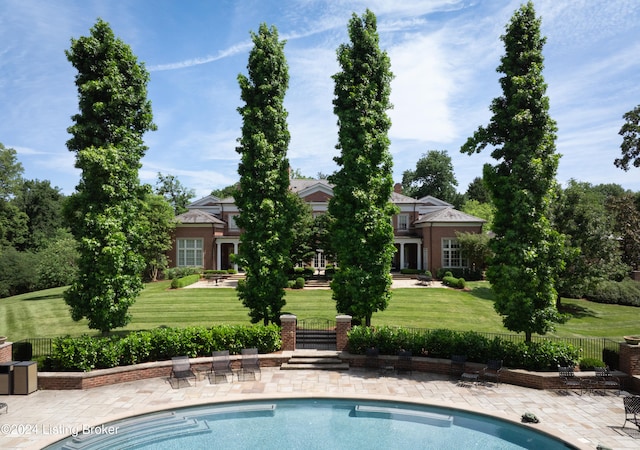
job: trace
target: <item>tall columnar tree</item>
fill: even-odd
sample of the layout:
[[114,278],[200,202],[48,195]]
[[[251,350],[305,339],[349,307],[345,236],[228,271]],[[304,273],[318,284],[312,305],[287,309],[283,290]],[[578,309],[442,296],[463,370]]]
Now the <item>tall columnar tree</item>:
[[249,310],[251,321],[255,323],[261,320],[266,324],[279,321],[282,308],[285,304],[284,289],[287,285],[287,270],[291,263],[289,254],[292,240],[289,200],[289,164],[286,156],[290,137],[287,126],[287,113],[284,107],[284,97],[289,84],[288,67],[284,53],[284,42],[279,41],[277,29],[261,23],[258,33],[251,33],[254,46],[250,53],[248,63],[248,77],[241,74],[238,78],[244,105],[237,109],[243,118],[242,134],[236,151],[242,155],[238,170],[240,177],[239,189],[233,195],[241,213],[236,222],[243,230],[239,255],[239,262],[246,272],[246,282],[238,285],[239,298]]
[[335,83],[333,104],[339,127],[337,149],[341,151],[340,156],[334,158],[340,169],[328,178],[334,186],[334,195],[329,204],[329,212],[333,219],[331,223],[331,247],[335,252],[339,268],[331,285],[338,312],[349,314],[370,326],[372,314],[387,307],[391,294],[391,261],[394,251],[391,217],[396,211],[390,200],[393,187],[392,166],[388,134],[391,123],[386,111],[392,107],[389,100],[392,76],[388,54],[380,49],[375,15],[368,9],[361,18],[354,13],[348,25],[350,44],[341,44],[336,53],[342,70],[333,76]]
[[556,293],[555,284],[563,263],[561,258],[563,243],[562,237],[551,228],[548,213],[555,186],[555,177],[560,156],[555,151],[556,125],[549,115],[549,102],[542,73],[543,65],[542,51],[545,40],[540,34],[540,21],[536,16],[532,2],[528,2],[515,12],[502,37],[506,51],[497,70],[504,74],[500,79],[503,95],[493,100],[490,108],[494,115],[487,127],[480,127],[462,147],[462,151],[469,154],[480,151],[488,145],[494,146],[492,157],[498,161],[495,166],[485,165],[483,172],[486,185],[496,209],[493,226],[496,237],[491,241],[494,254],[487,273],[496,296],[495,309],[502,316],[505,327],[516,332],[524,332],[528,341],[533,333],[543,334],[553,329],[553,324],[561,319],[555,307]]
[[140,186],[138,175],[141,160],[147,148],[142,140],[144,132],[155,129],[152,119],[151,105],[147,97],[148,73],[143,64],[138,62],[130,47],[116,37],[107,23],[99,19],[90,31],[90,35],[72,40],[70,50],[66,51],[67,58],[78,71],[75,80],[79,95],[79,113],[71,117],[74,123],[68,130],[72,136],[67,143],[69,150],[76,153],[76,167],[82,170],[80,182],[66,206],[67,215],[71,229],[79,244],[79,276],[65,294],[65,301],[70,306],[72,318],[76,321],[87,317],[89,327],[106,333],[112,329],[126,325],[130,319],[128,310],[143,287],[141,273],[144,267],[144,260],[140,253],[140,234],[139,211],[144,190]]
[[625,122],[618,133],[624,138],[621,147],[622,157],[613,161],[617,168],[620,168],[628,172],[630,162],[635,167],[640,167],[640,104],[632,110],[624,114]]

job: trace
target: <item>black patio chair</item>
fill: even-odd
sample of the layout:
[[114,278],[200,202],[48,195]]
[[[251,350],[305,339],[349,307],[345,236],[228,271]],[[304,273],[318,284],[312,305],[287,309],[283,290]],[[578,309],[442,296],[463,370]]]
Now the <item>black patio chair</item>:
[[461,375],[465,372],[465,368],[467,357],[466,355],[452,355],[451,358],[450,371],[450,375],[455,377],[459,377]]
[[380,370],[379,349],[374,347],[373,347],[366,349],[365,368],[369,369]]
[[223,350],[221,351],[212,351],[212,366],[211,370],[212,374],[212,378],[214,383],[222,382],[229,382],[229,375],[233,380],[233,373],[231,367],[230,355],[228,350]]
[[496,384],[500,384],[500,379],[502,368],[503,360],[489,360],[486,366],[482,372],[482,378],[485,380],[492,380],[496,382]]
[[628,421],[636,425],[640,431],[640,396],[624,396],[623,401],[625,412],[625,421],[623,425],[623,429]]
[[614,388],[618,390],[618,396],[621,391],[621,383],[619,378],[612,375],[612,374],[608,367],[595,367],[596,382],[596,386],[600,389],[602,389],[604,394],[604,389],[610,388]]
[[563,366],[558,366],[558,374],[565,387],[569,390],[579,390],[581,396],[584,390],[584,385],[580,379],[575,376],[574,369],[573,367]]
[[241,362],[241,369],[239,374],[239,378],[241,377],[242,381],[253,380],[257,380],[256,374],[260,374],[260,367],[257,348],[251,348],[247,349],[242,349],[241,352],[242,357]]
[[398,354],[398,358],[395,369],[398,374],[403,373],[407,373],[412,374],[412,352],[407,350],[401,350]]
[[193,378],[194,380],[194,385],[195,385],[197,378],[194,372],[191,367],[188,356],[178,356],[172,358],[172,370],[170,376],[170,382],[172,378],[173,379],[177,380],[177,385],[179,389],[181,379],[187,380],[188,385],[188,379]]

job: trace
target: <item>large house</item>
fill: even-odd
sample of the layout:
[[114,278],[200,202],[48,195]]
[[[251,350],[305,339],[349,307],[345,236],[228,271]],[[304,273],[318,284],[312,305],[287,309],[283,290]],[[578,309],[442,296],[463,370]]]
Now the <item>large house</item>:
[[[394,243],[397,249],[392,262],[392,270],[399,270],[403,268],[429,270],[434,273],[441,268],[463,268],[469,265],[461,253],[456,238],[456,232],[481,233],[484,220],[464,213],[453,208],[451,204],[430,196],[418,200],[401,194],[401,184],[396,184],[390,200],[399,208],[399,213],[393,217]],[[196,266],[206,269],[226,269],[235,268],[231,256],[239,251],[241,231],[234,220],[240,214],[233,198],[220,199],[214,196],[207,196],[188,205],[188,211],[177,216],[178,223],[174,235],[173,249],[168,253],[172,267]],[[310,205],[314,216],[326,213],[329,201],[333,194],[332,185],[325,180],[291,179],[289,187]],[[327,262],[320,248],[310,264],[321,271]]]

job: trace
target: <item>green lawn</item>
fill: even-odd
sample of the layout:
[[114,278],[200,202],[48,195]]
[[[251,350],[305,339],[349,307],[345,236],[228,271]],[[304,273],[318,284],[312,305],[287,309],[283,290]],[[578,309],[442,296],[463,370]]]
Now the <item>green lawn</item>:
[[[491,291],[485,282],[468,283],[470,290],[466,292],[440,288],[410,289],[395,289],[388,309],[373,315],[372,325],[400,325],[408,327],[435,328],[489,332],[509,332],[502,327],[500,317],[494,312]],[[230,324],[250,324],[247,311],[239,301],[234,289],[192,289],[170,290],[168,282],[149,283],[130,311],[134,320],[125,328],[129,330],[148,329],[164,325],[173,326]],[[86,321],[73,322],[62,298],[63,287],[0,299],[0,335],[5,335],[13,341],[31,337],[51,337],[65,335],[98,334],[86,327]],[[563,299],[564,308],[573,316],[566,324],[559,325],[554,336],[591,337],[606,337],[620,341],[624,335],[639,334],[640,308],[593,303],[582,300]],[[335,306],[329,290],[289,290],[286,296],[287,303],[283,311],[297,315],[299,320],[314,318],[334,319],[336,315]]]

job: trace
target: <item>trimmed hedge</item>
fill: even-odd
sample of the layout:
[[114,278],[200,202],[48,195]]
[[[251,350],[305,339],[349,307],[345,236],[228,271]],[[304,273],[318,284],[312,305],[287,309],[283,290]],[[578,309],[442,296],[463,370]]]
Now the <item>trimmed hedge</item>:
[[180,278],[176,278],[172,280],[171,287],[173,289],[183,288],[184,287],[195,283],[200,280],[200,274],[194,274],[192,275],[188,275]]
[[620,282],[608,281],[600,282],[593,290],[585,295],[586,299],[599,303],[616,304],[632,306],[640,306],[640,283],[630,279],[626,279]]
[[442,283],[446,286],[447,286],[458,289],[464,289],[466,285],[465,279],[463,278],[456,278],[452,276],[446,276],[442,279]]
[[569,344],[549,341],[535,342],[515,342],[495,337],[491,339],[474,332],[462,332],[440,329],[417,332],[401,328],[384,327],[374,328],[355,325],[348,334],[348,352],[355,354],[366,354],[367,349],[373,347],[378,348],[381,354],[395,355],[401,350],[410,350],[413,355],[449,359],[456,354],[465,354],[470,362],[486,363],[489,359],[501,359],[506,367],[530,370],[557,370],[558,365],[576,366],[581,350]]
[[239,354],[243,348],[257,347],[260,353],[270,353],[280,350],[282,344],[279,326],[273,325],[200,327],[172,328],[165,327],[147,331],[133,332],[123,337],[117,336],[105,338],[96,338],[88,336],[74,337],[60,337],[53,340],[51,356],[47,359],[45,369],[55,371],[86,371],[169,359],[174,356],[185,355],[192,357],[210,356],[214,350],[228,350],[232,354]]

